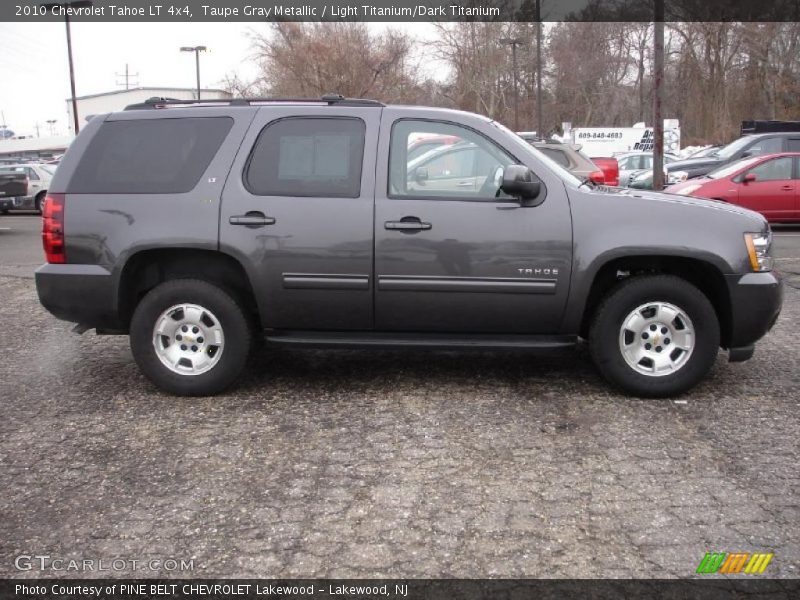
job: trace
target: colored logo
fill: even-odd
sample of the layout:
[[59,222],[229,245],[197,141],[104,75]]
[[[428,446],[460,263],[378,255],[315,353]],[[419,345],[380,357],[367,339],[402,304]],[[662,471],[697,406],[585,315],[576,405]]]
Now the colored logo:
[[762,574],[773,557],[773,553],[732,553],[719,552],[715,553],[706,553],[695,573],[706,574],[711,574],[715,573],[724,574],[736,574],[741,573],[754,575],[757,574]]

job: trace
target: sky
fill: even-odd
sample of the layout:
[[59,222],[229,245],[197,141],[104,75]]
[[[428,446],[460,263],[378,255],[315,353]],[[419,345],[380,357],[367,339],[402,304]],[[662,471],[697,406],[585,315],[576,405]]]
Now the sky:
[[[265,23],[71,23],[77,96],[124,89],[122,74],[127,62],[131,73],[139,73],[131,80],[141,86],[195,87],[194,54],[179,52],[181,46],[206,45],[210,51],[201,55],[201,87],[217,88],[228,73],[236,73],[244,80],[252,78],[257,71],[252,56],[250,32],[267,30]],[[65,28],[63,23],[0,23],[0,125],[4,124],[18,135],[35,135],[38,122],[42,137],[50,133],[46,120],[56,119],[54,134],[66,134],[68,130],[67,101],[70,94]],[[431,33],[428,24],[395,23],[391,25],[425,37]],[[371,23],[369,27],[382,28],[387,24]]]

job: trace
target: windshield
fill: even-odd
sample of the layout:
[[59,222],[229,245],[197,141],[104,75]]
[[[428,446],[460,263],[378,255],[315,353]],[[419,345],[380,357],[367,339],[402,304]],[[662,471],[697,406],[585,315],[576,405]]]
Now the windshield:
[[717,156],[724,159],[730,158],[750,142],[753,139],[746,136],[734,141],[724,146],[710,155]]
[[[581,179],[577,177],[572,173],[521,138],[520,138],[528,149],[536,155],[536,158],[546,163],[549,168],[553,171],[563,180],[574,187],[579,187],[582,183]],[[490,123],[500,130],[512,136],[520,137],[517,134],[498,122],[494,121]]]
[[707,177],[713,179],[718,179],[727,177],[741,170],[748,168],[763,159],[763,157],[756,156],[742,159],[728,165],[713,170],[707,174]]
[[55,165],[51,165],[41,164],[43,165],[39,165],[39,168],[52,176],[53,175],[55,174],[56,167]]

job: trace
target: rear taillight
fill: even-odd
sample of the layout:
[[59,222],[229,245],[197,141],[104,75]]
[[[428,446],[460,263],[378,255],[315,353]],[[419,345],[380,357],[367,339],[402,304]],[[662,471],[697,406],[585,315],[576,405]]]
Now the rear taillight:
[[589,173],[589,180],[594,183],[601,185],[605,184],[605,176],[603,172],[599,170]]
[[49,194],[45,199],[42,216],[42,241],[47,263],[65,263],[64,232],[64,220],[65,198],[65,194]]

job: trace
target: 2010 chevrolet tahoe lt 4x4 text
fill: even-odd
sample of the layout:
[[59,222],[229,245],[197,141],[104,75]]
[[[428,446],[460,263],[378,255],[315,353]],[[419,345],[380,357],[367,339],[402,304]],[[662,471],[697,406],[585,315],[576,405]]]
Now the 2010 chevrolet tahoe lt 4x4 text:
[[[43,240],[48,262],[35,272],[40,302],[56,316],[102,333],[129,333],[133,355],[144,374],[162,389],[178,394],[213,394],[231,385],[243,369],[255,335],[275,344],[338,347],[346,346],[561,349],[587,338],[595,364],[610,382],[631,394],[656,397],[685,392],[705,376],[722,346],[734,361],[746,360],[780,313],[783,286],[772,268],[770,227],[759,214],[727,204],[664,194],[595,188],[579,180],[502,125],[479,115],[443,109],[402,106],[330,96],[316,101],[241,100],[191,103],[157,99],[90,120],[64,157],[49,190],[43,222]],[[448,140],[409,157],[425,138]]]

